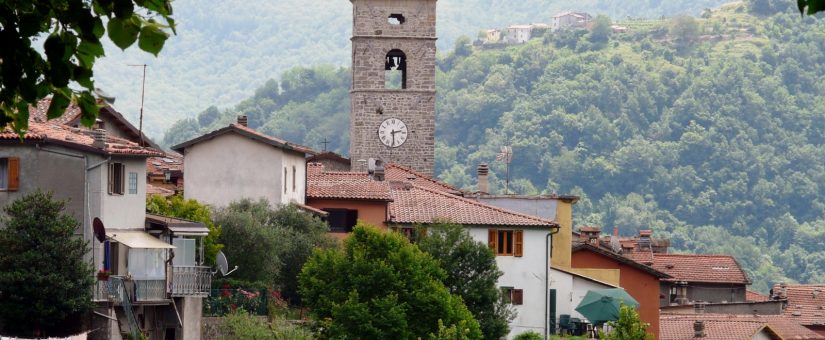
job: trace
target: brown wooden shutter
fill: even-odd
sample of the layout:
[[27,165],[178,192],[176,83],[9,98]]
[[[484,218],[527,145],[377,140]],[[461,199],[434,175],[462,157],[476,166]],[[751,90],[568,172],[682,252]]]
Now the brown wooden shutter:
[[108,166],[108,173],[107,177],[108,189],[108,193],[111,194],[113,193],[113,184],[114,170],[113,172],[114,167],[114,163],[109,163]]
[[498,233],[496,229],[489,229],[488,232],[488,244],[491,250],[495,253],[497,253],[497,241]]
[[515,305],[522,305],[523,303],[523,290],[521,289],[513,289],[512,292],[512,304]]
[[19,188],[19,158],[13,157],[9,157],[7,162],[8,168],[8,180],[7,191],[17,191]]
[[522,257],[523,255],[523,231],[521,230],[518,230],[514,231],[514,256],[517,257]]

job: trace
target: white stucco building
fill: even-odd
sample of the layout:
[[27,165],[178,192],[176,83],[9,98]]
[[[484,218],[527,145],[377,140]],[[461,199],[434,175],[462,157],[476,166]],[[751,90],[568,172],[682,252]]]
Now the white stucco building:
[[236,123],[172,147],[172,149],[184,155],[184,197],[216,207],[224,207],[235,201],[247,198],[255,200],[265,199],[273,205],[293,203],[304,204],[306,189],[306,155],[315,153],[306,147],[260,133],[246,126],[246,117],[241,116]]

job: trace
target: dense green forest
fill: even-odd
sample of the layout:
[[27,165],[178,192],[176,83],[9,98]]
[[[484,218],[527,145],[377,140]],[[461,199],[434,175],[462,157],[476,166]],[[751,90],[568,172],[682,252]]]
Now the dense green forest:
[[[292,67],[325,64],[344,66],[350,64],[351,2],[346,0],[324,0],[320,1],[290,0],[271,1],[265,0],[176,0],[173,5],[178,34],[169,38],[158,58],[136,51],[122,52],[112,44],[106,46],[107,57],[96,63],[96,85],[117,97],[116,108],[136,122],[140,108],[142,68],[129,65],[147,64],[145,107],[145,127],[150,136],[159,138],[171,124],[184,117],[192,117],[212,105],[227,109],[253,94],[256,89]],[[571,9],[602,13],[615,18],[635,17],[658,18],[664,15],[689,14],[698,15],[703,8],[717,6],[726,0],[667,1],[655,0],[595,0],[583,1],[563,0],[557,1],[535,0],[450,0],[438,2],[438,44],[442,50],[447,50],[460,35],[474,36],[482,28],[503,27],[517,23],[548,22],[555,13]]]
[[[747,268],[756,289],[767,291],[768,285],[779,280],[825,283],[825,143],[825,19],[799,16],[790,9],[771,16],[754,16],[775,11],[770,1],[759,1],[750,7],[740,2],[705,11],[698,18],[682,16],[634,26],[635,21],[613,22],[632,28],[628,33],[610,33],[608,19],[603,16],[591,31],[580,30],[544,35],[526,44],[499,49],[483,49],[467,45],[467,39],[458,39],[452,52],[439,57],[438,84],[436,169],[438,177],[459,187],[474,188],[477,163],[491,163],[491,187],[504,193],[504,164],[494,160],[502,145],[513,145],[510,191],[527,194],[544,193],[576,194],[584,198],[575,207],[577,225],[597,225],[609,230],[617,226],[625,236],[650,227],[658,236],[671,238],[676,251],[733,254]],[[320,149],[323,138],[331,141],[329,149],[347,154],[349,114],[349,70],[330,66],[292,69],[258,89],[254,96],[227,110],[211,108],[173,125],[163,140],[167,146],[225,124],[241,113],[249,116],[251,125],[265,132]]]

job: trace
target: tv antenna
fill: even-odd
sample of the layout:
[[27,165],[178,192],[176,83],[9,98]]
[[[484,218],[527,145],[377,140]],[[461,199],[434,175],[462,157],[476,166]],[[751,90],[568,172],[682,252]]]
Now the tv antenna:
[[323,151],[326,152],[327,150],[327,146],[330,142],[325,138],[324,138],[323,142],[320,142],[324,145],[323,147]]
[[496,161],[503,161],[506,165],[506,175],[505,194],[509,194],[509,180],[510,182],[509,170],[510,164],[512,160],[513,152],[510,145],[501,147],[501,152],[496,155]]
[[145,90],[145,86],[146,72],[147,64],[128,64],[128,66],[135,67],[142,67],[143,69],[141,97],[140,113],[139,120],[139,134],[140,146],[143,147],[144,145],[144,141],[142,129],[143,122],[144,100]]

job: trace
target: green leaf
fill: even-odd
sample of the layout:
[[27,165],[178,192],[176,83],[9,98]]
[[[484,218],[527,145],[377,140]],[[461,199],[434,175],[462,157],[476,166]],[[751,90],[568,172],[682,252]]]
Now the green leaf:
[[806,0],[797,0],[797,3],[798,9],[800,12],[800,14],[804,14],[804,12],[806,5]]
[[70,97],[66,95],[66,91],[54,91],[52,98],[51,103],[47,111],[47,119],[54,119],[59,117],[63,115],[65,111],[68,107],[71,101]]
[[103,25],[102,20],[98,17],[96,17],[95,20],[92,32],[94,36],[98,38],[99,40],[105,33],[105,29]]
[[163,47],[165,42],[169,36],[168,34],[155,25],[145,25],[140,33],[139,46],[142,50],[154,54],[156,57]]
[[56,34],[51,34],[46,40],[44,44],[45,53],[47,58],[50,62],[55,61],[60,61],[65,53],[66,48],[65,44],[63,40],[60,36]]
[[138,34],[140,31],[140,25],[135,23],[131,18],[125,20],[118,18],[111,18],[107,25],[109,38],[114,42],[116,46],[120,47],[121,49],[125,49],[133,44],[137,40]]
[[47,74],[48,78],[54,86],[59,87],[63,87],[67,86],[70,79],[71,74],[71,70],[68,63],[61,61],[55,62],[49,62],[49,69]]
[[130,0],[114,0],[114,7],[113,11],[117,18],[126,19],[130,18],[134,13],[134,3]]
[[90,68],[92,67],[97,57],[105,56],[105,53],[102,44],[99,42],[94,42],[83,40],[78,47],[77,52],[77,56],[80,63],[83,67]]
[[74,69],[74,78],[77,83],[86,88],[90,90],[94,90],[94,85],[92,80],[93,72],[91,69],[83,67],[78,67]]
[[90,91],[83,91],[77,98],[78,105],[81,110],[81,122],[84,126],[91,127],[95,122],[99,112],[99,108],[96,102]]
[[812,15],[819,12],[824,11],[825,11],[825,0],[807,0],[808,14],[808,15]]

